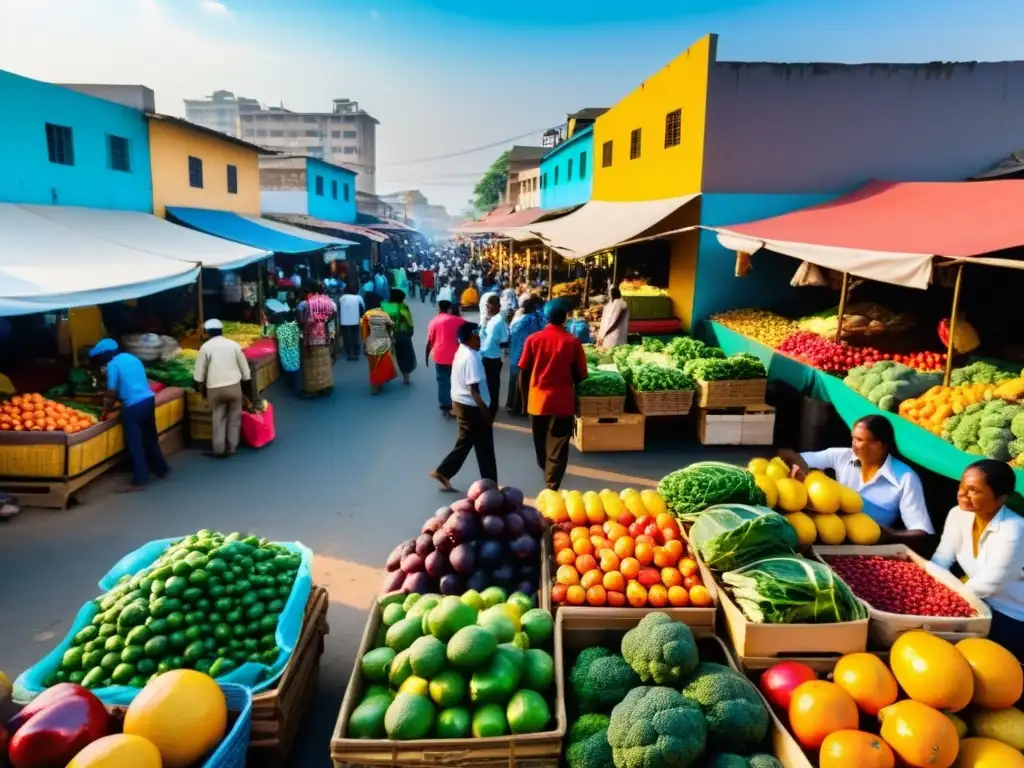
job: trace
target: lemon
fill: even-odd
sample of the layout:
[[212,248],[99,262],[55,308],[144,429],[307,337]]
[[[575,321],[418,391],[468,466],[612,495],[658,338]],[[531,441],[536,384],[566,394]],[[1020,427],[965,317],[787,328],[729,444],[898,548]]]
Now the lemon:
[[766,468],[764,476],[777,480],[787,478],[789,477],[789,470],[774,463],[770,463]]
[[769,460],[764,458],[754,458],[748,463],[747,468],[753,475],[764,475],[766,472],[769,464]]
[[837,514],[815,514],[810,517],[817,530],[818,539],[824,544],[831,545],[835,545],[842,544],[846,537],[846,528]]
[[861,512],[856,514],[844,515],[840,519],[845,528],[847,539],[852,543],[858,545],[873,545],[879,542],[881,535],[881,530],[878,524],[866,513]]
[[807,490],[807,495],[811,505],[815,511],[824,514],[835,514],[840,509],[840,485],[824,476],[805,480],[805,486]]

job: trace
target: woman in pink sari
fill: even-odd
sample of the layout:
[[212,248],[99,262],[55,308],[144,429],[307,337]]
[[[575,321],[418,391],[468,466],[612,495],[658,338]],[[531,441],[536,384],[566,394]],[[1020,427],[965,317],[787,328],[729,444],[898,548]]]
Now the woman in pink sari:
[[333,375],[329,333],[327,323],[336,312],[336,306],[333,300],[322,292],[318,283],[314,282],[309,286],[306,298],[298,305],[297,314],[302,330],[302,395],[306,397],[329,395],[333,389]]

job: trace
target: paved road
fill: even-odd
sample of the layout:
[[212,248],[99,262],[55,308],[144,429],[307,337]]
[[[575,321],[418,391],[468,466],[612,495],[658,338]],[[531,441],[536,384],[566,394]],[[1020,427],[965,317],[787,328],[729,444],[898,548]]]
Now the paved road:
[[[173,475],[142,494],[115,494],[125,475],[112,475],[87,490],[78,506],[66,512],[28,510],[0,528],[0,669],[13,676],[40,658],[65,634],[78,608],[97,593],[96,581],[125,553],[151,539],[186,534],[202,528],[252,531],[272,539],[303,541],[315,551],[315,579],[331,591],[330,630],[312,715],[308,717],[292,764],[298,768],[330,767],[328,744],[367,613],[382,576],[381,565],[395,543],[418,532],[419,526],[446,498],[427,475],[450,447],[456,430],[437,413],[433,368],[424,367],[422,356],[409,388],[393,382],[380,397],[369,396],[365,363],[340,361],[335,365],[336,387],[332,398],[302,402],[280,384],[268,392],[277,414],[277,441],[263,451],[242,453],[230,462],[215,462],[190,448],[172,458]],[[646,452],[625,454],[573,454],[565,486],[583,490],[653,483],[669,471],[699,459],[746,461],[751,452],[739,449],[704,449],[693,441],[693,423],[683,420],[656,420],[649,425]],[[542,475],[535,465],[526,421],[509,421],[502,413],[496,439],[500,482],[521,487],[530,497],[542,486]],[[414,302],[417,353],[421,354],[432,307]],[[472,457],[455,483],[464,489],[476,476]]]

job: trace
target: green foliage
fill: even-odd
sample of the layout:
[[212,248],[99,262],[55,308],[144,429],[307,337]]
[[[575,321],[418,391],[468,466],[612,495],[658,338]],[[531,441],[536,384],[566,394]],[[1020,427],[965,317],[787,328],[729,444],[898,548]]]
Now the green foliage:
[[642,364],[632,368],[632,382],[637,391],[642,392],[667,391],[689,391],[695,388],[694,378],[679,369],[646,364]]
[[746,353],[741,353],[731,357],[722,359],[706,358],[699,358],[686,363],[684,370],[696,378],[703,381],[738,380],[764,378],[768,375],[762,362],[754,356]]
[[613,396],[623,396],[626,392],[626,383],[621,373],[589,369],[587,378],[581,381],[577,386],[577,395],[581,397],[592,396],[608,397]]
[[473,205],[479,211],[488,211],[494,208],[498,203],[507,186],[510,151],[505,151],[496,159],[475,186],[473,192],[474,196]]
[[890,361],[881,361],[870,366],[859,366],[850,370],[845,380],[846,385],[863,396],[882,410],[895,412],[902,401],[919,396],[932,387],[941,384],[941,375],[920,373],[908,366]]
[[643,682],[661,685],[677,685],[698,666],[698,656],[695,641],[691,630],[685,624],[672,620],[668,615],[659,612],[646,615],[636,626],[624,635],[621,646],[622,656]]
[[1008,379],[1017,378],[1019,373],[1002,369],[990,362],[978,361],[963,367],[951,370],[950,385],[955,387],[967,384],[981,383],[988,384],[995,384]]

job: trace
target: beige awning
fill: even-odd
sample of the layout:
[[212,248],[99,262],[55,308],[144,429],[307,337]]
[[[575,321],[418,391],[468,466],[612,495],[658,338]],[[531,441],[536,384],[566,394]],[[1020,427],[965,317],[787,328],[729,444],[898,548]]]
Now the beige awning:
[[574,212],[559,219],[516,228],[516,232],[529,232],[566,258],[577,259],[607,251],[619,245],[639,238],[650,239],[680,231],[665,224],[665,232],[660,232],[659,227],[675,212],[700,195],[694,194],[684,196],[645,201],[614,201],[592,200]]

